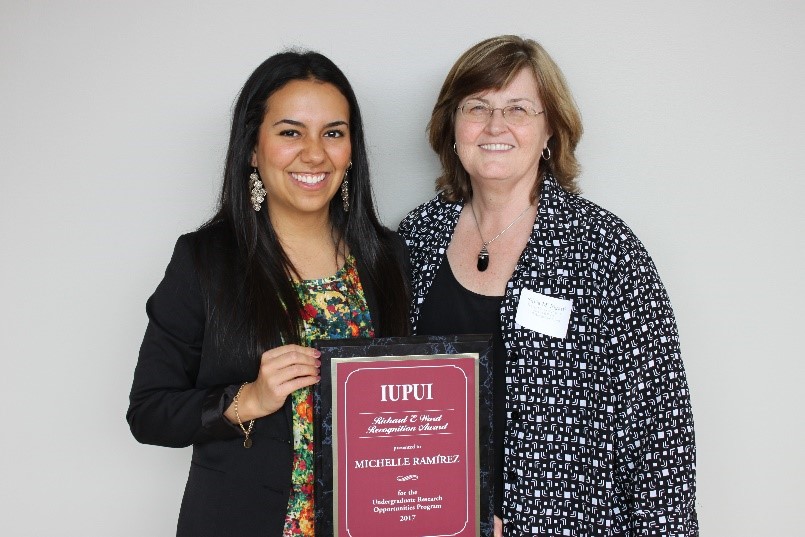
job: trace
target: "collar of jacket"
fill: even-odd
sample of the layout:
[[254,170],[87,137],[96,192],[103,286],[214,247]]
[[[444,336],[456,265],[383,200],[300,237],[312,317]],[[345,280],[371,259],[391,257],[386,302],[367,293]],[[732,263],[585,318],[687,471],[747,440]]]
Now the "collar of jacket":
[[555,278],[566,276],[565,271],[572,263],[571,245],[574,240],[574,223],[578,226],[578,220],[574,217],[575,211],[570,210],[570,202],[573,196],[560,187],[553,176],[547,174],[540,187],[539,204],[537,214],[529,240],[519,260],[509,285],[516,279],[535,290],[546,289],[550,287],[549,281]]
[[[569,210],[575,195],[568,193],[560,187],[553,176],[548,174],[544,177],[540,189],[538,210],[529,240],[507,285],[505,302],[511,302],[513,293],[519,295],[519,288],[525,286],[548,295],[557,282],[569,276],[568,271],[572,264],[571,244],[574,240],[574,224],[578,224],[574,210]],[[419,315],[419,305],[424,299],[436,273],[442,263],[464,204],[464,202],[448,203],[437,197],[436,214],[421,213],[418,218],[429,233],[426,255],[411,260],[421,266],[431,266],[430,272],[417,271],[412,285],[415,304],[412,317],[412,325],[415,331]]]

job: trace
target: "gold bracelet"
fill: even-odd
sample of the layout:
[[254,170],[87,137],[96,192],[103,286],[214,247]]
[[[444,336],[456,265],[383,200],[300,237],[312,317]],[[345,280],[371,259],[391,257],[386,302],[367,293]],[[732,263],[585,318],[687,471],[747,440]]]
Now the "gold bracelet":
[[239,397],[244,386],[250,383],[245,381],[239,388],[233,400],[235,413],[238,424],[240,428],[243,432],[245,436],[243,444],[244,448],[250,448],[252,445],[252,440],[249,436],[252,430],[254,423],[254,419],[250,420],[248,425],[248,429],[245,428],[239,415],[239,410],[238,405]]

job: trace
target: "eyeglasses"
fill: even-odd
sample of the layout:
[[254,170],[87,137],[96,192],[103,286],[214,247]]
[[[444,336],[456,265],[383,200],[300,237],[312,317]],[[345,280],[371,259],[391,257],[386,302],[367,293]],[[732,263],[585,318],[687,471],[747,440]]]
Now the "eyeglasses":
[[484,123],[488,121],[496,110],[500,110],[504,119],[509,125],[518,126],[529,124],[537,116],[544,113],[544,111],[537,111],[530,107],[521,104],[511,105],[500,108],[493,108],[483,102],[471,100],[458,107],[463,118],[475,123]]

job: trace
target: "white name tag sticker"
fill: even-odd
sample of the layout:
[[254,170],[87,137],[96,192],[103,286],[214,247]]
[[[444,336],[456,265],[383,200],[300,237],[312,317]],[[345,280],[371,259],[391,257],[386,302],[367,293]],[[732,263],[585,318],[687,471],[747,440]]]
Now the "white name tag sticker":
[[520,298],[515,319],[516,323],[534,331],[557,338],[566,338],[572,306],[572,300],[561,299],[538,293],[529,289],[523,288],[520,293]]

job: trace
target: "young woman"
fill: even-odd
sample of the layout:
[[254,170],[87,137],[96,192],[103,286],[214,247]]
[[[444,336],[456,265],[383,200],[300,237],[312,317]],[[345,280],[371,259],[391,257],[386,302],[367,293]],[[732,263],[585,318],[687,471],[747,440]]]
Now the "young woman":
[[255,70],[242,89],[234,111],[219,211],[197,231],[179,238],[162,282],[146,305],[149,320],[133,382],[127,418],[135,438],[141,442],[172,447],[193,446],[192,462],[180,513],[177,536],[313,535],[311,386],[319,380],[318,352],[307,345],[314,339],[406,335],[408,328],[405,247],[399,237],[379,224],[373,204],[361,117],[353,90],[342,72],[327,58],[314,52],[286,52],[271,57]]

